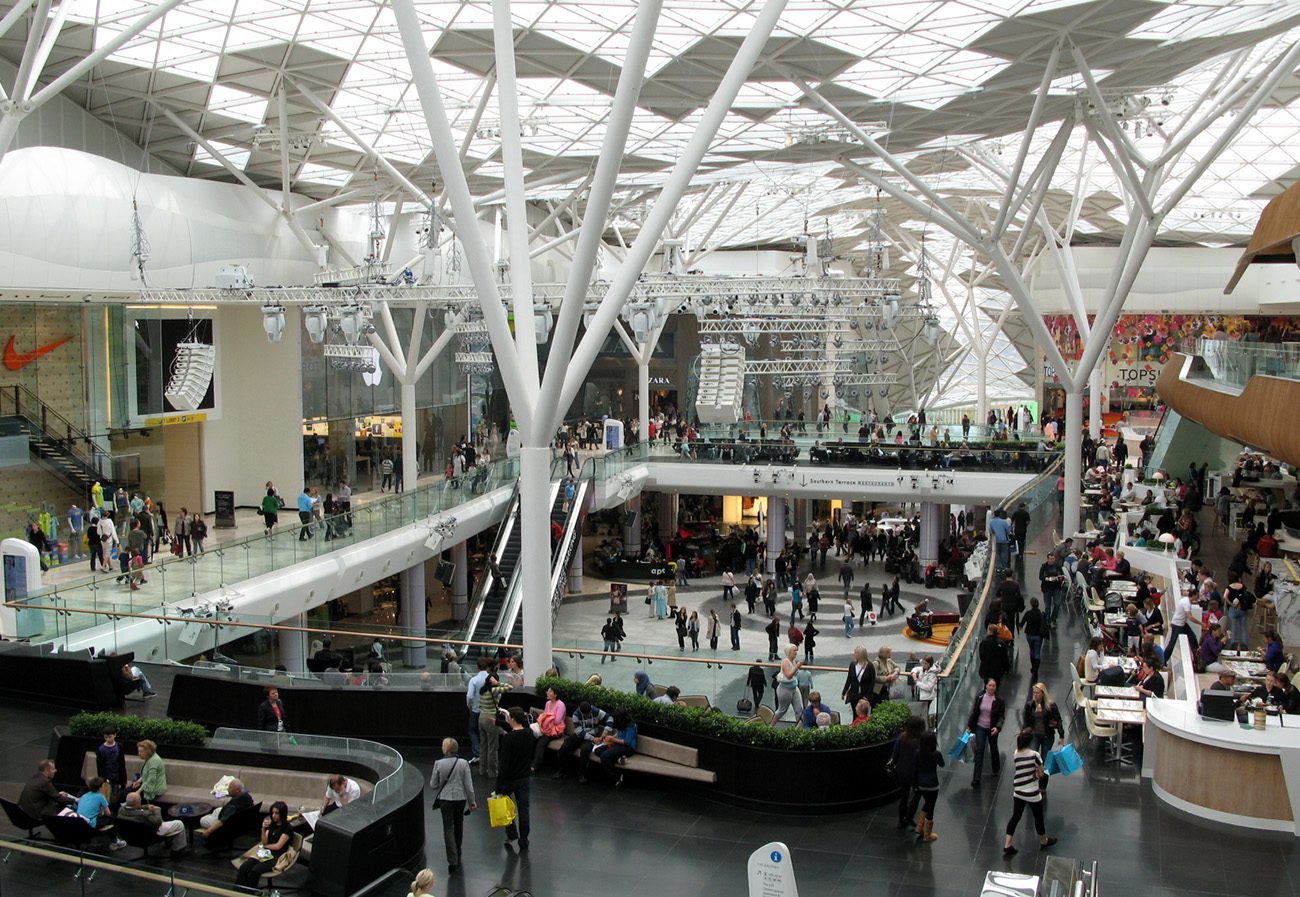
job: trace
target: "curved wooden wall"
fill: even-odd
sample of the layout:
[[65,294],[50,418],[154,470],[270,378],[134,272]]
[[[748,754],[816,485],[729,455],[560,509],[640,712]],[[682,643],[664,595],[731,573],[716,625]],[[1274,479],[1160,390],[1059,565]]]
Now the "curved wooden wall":
[[1218,435],[1258,449],[1287,464],[1300,464],[1300,381],[1260,375],[1253,376],[1239,395],[1188,381],[1186,376],[1200,360],[1184,354],[1174,354],[1164,367],[1156,385],[1157,394],[1167,406]]

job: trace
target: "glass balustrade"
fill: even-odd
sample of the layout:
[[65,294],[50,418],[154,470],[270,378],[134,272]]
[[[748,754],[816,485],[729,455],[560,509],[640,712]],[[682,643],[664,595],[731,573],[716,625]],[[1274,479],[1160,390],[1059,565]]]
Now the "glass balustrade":
[[1188,379],[1212,380],[1216,383],[1242,389],[1255,374],[1300,380],[1300,343],[1263,343],[1228,340],[1197,339],[1195,353],[1206,363],[1203,371],[1194,370]]
[[349,760],[373,771],[377,777],[373,790],[362,798],[367,802],[379,802],[395,791],[399,784],[397,776],[402,770],[404,761],[401,754],[389,746],[364,739],[294,733],[267,732],[221,727],[216,729],[206,746],[213,749],[228,749],[251,753],[264,754],[275,759],[267,761],[268,766],[282,765],[282,757],[323,757],[332,761]]
[[0,864],[0,895],[30,895],[46,893],[92,897],[123,894],[194,895],[213,895],[217,897],[232,897],[239,893],[234,884],[234,873],[226,863],[224,880],[146,864],[133,865],[106,850],[97,852],[52,844],[47,840],[36,842],[4,837],[0,842],[3,860]]

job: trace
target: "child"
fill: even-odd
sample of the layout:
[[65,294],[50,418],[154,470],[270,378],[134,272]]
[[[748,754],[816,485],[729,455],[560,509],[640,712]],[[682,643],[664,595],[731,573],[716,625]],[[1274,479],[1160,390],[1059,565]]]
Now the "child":
[[130,584],[131,591],[139,590],[140,584],[144,582],[143,571],[144,562],[142,554],[138,551],[132,550],[129,563],[130,576],[129,578]]
[[117,741],[117,731],[115,726],[109,725],[102,731],[103,743],[96,749],[96,762],[97,774],[110,785],[110,802],[120,802],[122,792],[126,783],[126,774],[125,755]]

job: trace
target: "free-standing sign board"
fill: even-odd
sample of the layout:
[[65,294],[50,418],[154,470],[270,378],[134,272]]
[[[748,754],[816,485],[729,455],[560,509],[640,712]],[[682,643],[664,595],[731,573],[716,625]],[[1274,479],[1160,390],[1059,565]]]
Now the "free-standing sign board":
[[233,491],[226,491],[218,490],[214,492],[215,524],[216,528],[232,528],[236,527],[235,514],[235,497]]
[[752,853],[748,862],[748,871],[749,897],[798,897],[798,893],[789,849],[783,842],[770,842]]

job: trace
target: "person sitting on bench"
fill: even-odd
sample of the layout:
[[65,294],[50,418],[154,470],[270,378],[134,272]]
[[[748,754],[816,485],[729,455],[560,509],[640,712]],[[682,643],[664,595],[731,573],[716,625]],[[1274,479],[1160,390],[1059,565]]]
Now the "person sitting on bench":
[[229,799],[225,805],[200,818],[200,828],[195,832],[195,836],[205,840],[210,837],[235,815],[242,810],[248,809],[254,806],[253,796],[244,787],[242,782],[238,779],[232,779],[228,786],[228,793]]

